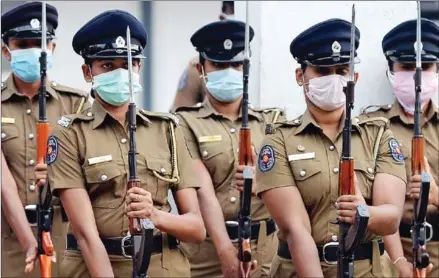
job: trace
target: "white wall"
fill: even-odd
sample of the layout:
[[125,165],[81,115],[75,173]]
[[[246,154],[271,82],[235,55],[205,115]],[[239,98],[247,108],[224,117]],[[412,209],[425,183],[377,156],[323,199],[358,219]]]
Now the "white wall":
[[[330,18],[337,17],[351,21],[351,9],[353,1],[249,1],[250,24],[255,30],[256,34],[252,49],[253,53],[250,77],[250,89],[251,99],[255,105],[268,106],[275,106],[287,108],[288,117],[294,117],[301,114],[305,108],[305,104],[302,88],[297,85],[294,74],[295,69],[299,66],[289,52],[289,46],[292,40],[301,32],[319,22]],[[385,75],[387,63],[382,52],[381,43],[383,36],[396,25],[406,20],[416,18],[416,1],[356,1],[356,26],[360,29],[361,35],[358,53],[362,63],[356,65],[356,70],[361,75],[356,87],[354,114],[359,113],[360,109],[370,104],[384,104],[392,102],[394,98]],[[245,21],[245,1],[235,1],[235,14],[237,19]]]
[[206,24],[217,20],[221,9],[221,1],[154,1],[152,7],[152,28],[151,35],[154,39],[151,41],[152,53],[152,74],[151,78],[152,86],[152,110],[166,112],[170,110],[177,88],[179,79],[191,58],[197,55],[197,54],[189,39],[194,32]]

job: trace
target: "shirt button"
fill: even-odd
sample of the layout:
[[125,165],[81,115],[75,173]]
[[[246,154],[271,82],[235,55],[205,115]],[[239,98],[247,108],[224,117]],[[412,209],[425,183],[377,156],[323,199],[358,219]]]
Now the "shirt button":
[[30,164],[31,166],[35,164],[35,161],[34,160],[30,160],[29,162],[29,166]]
[[207,157],[208,153],[208,152],[204,150],[202,153],[203,158],[204,157]]
[[89,117],[93,116],[92,112],[88,112],[87,115]]
[[53,87],[56,87],[57,85],[57,83],[55,82],[53,82],[51,83]]
[[294,124],[298,124],[299,122],[299,120],[297,119],[293,121]]
[[339,171],[339,169],[338,168],[334,168],[333,171],[334,173],[338,173]]
[[331,240],[334,242],[338,241],[338,239],[337,234],[336,236],[335,234],[331,236]]
[[354,118],[357,124],[358,123],[361,121],[357,118]]
[[368,168],[367,171],[372,174],[373,173],[373,169],[372,168]]
[[230,202],[234,203],[235,201],[236,203],[236,197],[231,197],[230,200]]
[[122,138],[121,141],[122,145],[123,144],[127,142],[127,139],[126,138]]
[[6,136],[6,134],[5,133],[1,133],[1,137],[3,140]]
[[101,179],[102,181],[106,181],[108,178],[104,173],[102,176],[101,174]]
[[166,173],[166,169],[165,168],[161,168],[160,171],[162,174]]
[[29,134],[28,138],[29,136],[29,139],[33,139],[34,138],[34,134]]
[[333,151],[335,148],[332,144],[329,148],[330,151]]
[[303,177],[306,175],[306,171],[302,170],[301,172],[300,170],[300,176]]
[[230,131],[231,133],[235,133],[236,129],[235,128],[231,128]]
[[26,115],[27,113],[28,115],[31,114],[31,109],[27,109],[26,111]]
[[29,186],[29,190],[33,192],[35,190],[35,186],[36,185],[32,184],[30,185]]

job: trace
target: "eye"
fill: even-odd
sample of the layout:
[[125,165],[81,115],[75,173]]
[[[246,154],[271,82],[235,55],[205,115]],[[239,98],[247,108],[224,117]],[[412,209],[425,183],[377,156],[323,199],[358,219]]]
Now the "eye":
[[329,68],[322,67],[318,67],[317,69],[316,67],[316,70],[319,74],[324,75],[328,75],[330,72]]
[[113,64],[109,62],[105,63],[101,66],[105,69],[111,69],[113,66]]
[[340,68],[342,69],[337,69],[336,74],[342,75],[343,76],[347,76],[349,74],[349,70],[346,68]]
[[231,66],[234,68],[237,68],[241,66],[242,65],[244,64],[241,62],[233,62],[232,64],[231,62]]

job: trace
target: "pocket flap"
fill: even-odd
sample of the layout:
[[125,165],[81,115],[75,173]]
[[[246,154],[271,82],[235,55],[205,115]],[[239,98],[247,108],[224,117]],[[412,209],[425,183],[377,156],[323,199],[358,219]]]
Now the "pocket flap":
[[2,125],[1,134],[1,142],[4,142],[14,138],[17,138],[19,135],[19,131],[17,126],[8,124],[4,124]]
[[302,181],[307,179],[321,172],[321,170],[320,161],[292,161],[291,164],[295,180]]
[[88,183],[100,183],[108,181],[115,178],[116,177],[121,175],[125,173],[124,172],[115,162],[104,162],[106,163],[95,164],[97,165],[88,166],[84,168],[86,179]]
[[148,169],[156,172],[162,175],[166,175],[170,176],[172,172],[170,161],[169,161],[162,159],[147,159],[146,163]]

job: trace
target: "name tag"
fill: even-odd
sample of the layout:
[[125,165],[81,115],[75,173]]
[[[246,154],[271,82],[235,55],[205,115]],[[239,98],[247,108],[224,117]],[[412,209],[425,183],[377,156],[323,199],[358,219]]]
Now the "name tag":
[[198,138],[199,143],[208,142],[217,142],[222,140],[222,136],[220,135],[214,135],[212,136],[203,136]]
[[90,158],[88,160],[89,165],[92,165],[104,162],[112,161],[112,155],[107,155],[103,156]]
[[288,155],[288,161],[295,161],[300,160],[311,159],[315,158],[315,152],[313,152],[309,153],[297,154],[292,155]]
[[2,117],[1,119],[1,123],[4,124],[14,124],[15,122],[15,118]]

